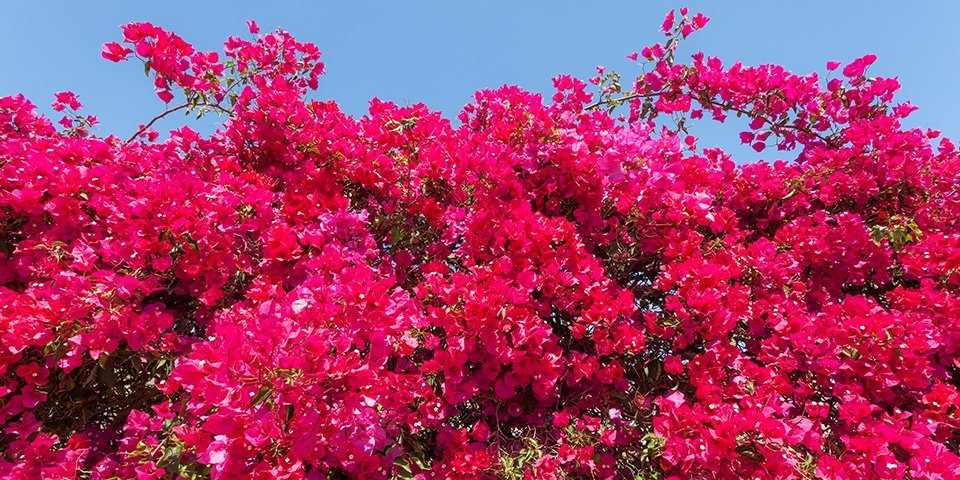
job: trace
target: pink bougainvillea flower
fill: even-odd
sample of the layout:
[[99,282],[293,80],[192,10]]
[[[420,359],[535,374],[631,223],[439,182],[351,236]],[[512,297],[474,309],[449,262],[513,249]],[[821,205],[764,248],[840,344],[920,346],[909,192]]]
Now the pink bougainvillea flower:
[[873,64],[877,58],[876,55],[870,54],[855,60],[843,68],[843,75],[849,78],[863,76],[867,67]]
[[132,51],[131,49],[124,47],[121,44],[114,42],[103,44],[102,53],[103,58],[115,62],[126,60],[129,55]]
[[[103,45],[103,57],[115,62],[137,56],[155,93],[170,106],[148,114],[128,138],[98,135],[74,93],[57,92],[52,108],[65,114],[59,121],[44,116],[21,94],[0,100],[0,478],[356,479],[879,478],[948,479],[960,472],[960,200],[960,152],[942,132],[903,125],[915,106],[898,96],[898,79],[866,76],[873,54],[853,61],[832,79],[771,64],[753,66],[677,49],[709,20],[684,8],[661,24],[669,39],[631,52],[626,73],[600,67],[590,81],[559,74],[547,96],[514,86],[478,91],[453,121],[422,104],[404,105],[373,99],[365,116],[348,116],[335,101],[314,99],[324,69],[319,48],[281,30],[264,33],[250,20],[248,36],[227,38],[222,52],[200,51],[171,31],[143,21],[122,26],[122,42]],[[736,139],[758,152],[732,154],[703,142],[698,119],[724,120],[739,117]],[[180,126],[161,139],[156,121],[176,113],[223,116],[210,135]]]
[[663,22],[661,26],[661,31],[668,33],[673,29],[675,18],[675,13],[673,9],[667,13]]

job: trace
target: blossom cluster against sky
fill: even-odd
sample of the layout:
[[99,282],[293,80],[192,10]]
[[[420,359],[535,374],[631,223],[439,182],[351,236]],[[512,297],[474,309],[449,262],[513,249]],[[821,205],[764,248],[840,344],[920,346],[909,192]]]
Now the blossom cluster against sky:
[[[320,47],[327,70],[316,96],[337,100],[343,110],[354,115],[364,114],[373,96],[403,104],[423,102],[453,119],[475,90],[509,84],[550,93],[552,77],[564,72],[588,79],[598,63],[630,75],[637,72],[624,55],[656,40],[655,30],[667,9],[687,5],[712,17],[711,28],[686,46],[688,53],[698,49],[732,62],[783,64],[797,72],[823,71],[827,60],[849,61],[870,52],[879,55],[871,73],[901,78],[901,99],[909,99],[921,109],[909,118],[910,125],[940,129],[951,138],[960,135],[960,90],[952,88],[959,73],[960,32],[947,23],[960,15],[960,4],[955,2],[837,1],[784,2],[742,1],[725,3],[701,1],[612,1],[595,4],[568,1],[410,2],[257,2],[242,0],[225,5],[217,2],[9,2],[0,18],[0,96],[22,92],[47,111],[54,92],[72,88],[101,122],[96,134],[128,136],[131,128],[163,110],[139,68],[107,62],[100,57],[100,45],[117,37],[119,24],[138,20],[149,21],[174,31],[203,49],[216,50],[224,37],[245,34],[247,19],[256,19],[265,31],[279,26]],[[716,143],[751,161],[757,154],[737,146],[737,127],[699,129],[706,143]],[[213,116],[197,121],[194,127],[209,132],[218,120]],[[161,131],[184,120],[175,118],[157,125]]]

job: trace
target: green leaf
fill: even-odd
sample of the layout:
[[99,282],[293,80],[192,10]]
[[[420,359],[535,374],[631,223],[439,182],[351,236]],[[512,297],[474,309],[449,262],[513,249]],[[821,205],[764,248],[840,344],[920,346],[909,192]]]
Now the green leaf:
[[271,387],[262,387],[252,399],[250,405],[252,407],[258,404],[264,402],[268,398],[272,391]]
[[400,478],[413,478],[413,475],[411,467],[409,463],[404,457],[398,457],[393,461],[393,465],[397,467],[400,471],[396,474]]
[[199,246],[195,239],[191,236],[189,232],[184,232],[182,235],[183,238],[187,243],[190,246],[196,251],[200,250]]
[[181,452],[181,447],[178,445],[174,445],[167,448],[158,464],[162,468],[163,468],[169,472],[176,472],[179,468]]
[[394,245],[398,244],[402,239],[403,235],[403,231],[398,227],[394,227],[390,233],[390,244]]

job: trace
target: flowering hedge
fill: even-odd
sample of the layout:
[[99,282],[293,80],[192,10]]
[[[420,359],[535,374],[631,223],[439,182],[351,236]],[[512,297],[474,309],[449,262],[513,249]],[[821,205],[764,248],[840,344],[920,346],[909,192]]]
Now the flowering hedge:
[[[867,77],[872,54],[844,66],[830,61],[827,75],[796,75],[777,65],[728,65],[701,53],[680,61],[676,47],[708,20],[681,9],[662,24],[665,41],[627,56],[644,67],[635,79],[602,70],[589,83],[559,75],[551,100],[512,86],[479,92],[454,123],[423,106],[371,101],[369,114],[355,120],[333,102],[306,99],[324,71],[317,48],[282,31],[227,39],[223,53],[200,52],[171,32],[144,22],[125,25],[122,42],[104,45],[103,57],[116,62],[141,61],[167,111],[223,115],[223,126],[209,137],[182,127],[160,142],[150,122],[129,139],[91,135],[97,118],[83,114],[76,94],[58,93],[52,108],[65,113],[58,126],[21,96],[0,97],[0,477],[14,479],[377,478],[798,478],[957,478],[960,467],[960,159],[954,145],[938,133],[900,126],[915,107],[896,101],[897,79]],[[693,125],[730,116],[750,122],[740,141],[796,160],[737,164],[719,148],[699,148]]]

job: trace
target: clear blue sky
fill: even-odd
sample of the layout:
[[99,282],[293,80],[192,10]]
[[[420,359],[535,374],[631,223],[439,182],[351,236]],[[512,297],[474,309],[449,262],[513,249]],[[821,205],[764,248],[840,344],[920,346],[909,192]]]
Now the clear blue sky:
[[[848,61],[870,52],[880,56],[872,74],[899,77],[903,85],[902,96],[921,108],[910,119],[911,126],[934,127],[955,138],[960,136],[960,93],[956,80],[960,75],[960,2],[842,1],[769,2],[765,1],[695,2],[612,1],[596,2],[548,1],[511,1],[305,2],[104,1],[64,2],[24,0],[5,4],[0,22],[0,96],[22,92],[47,112],[54,91],[73,90],[102,123],[95,133],[125,135],[163,109],[138,63],[114,64],[100,58],[100,44],[119,39],[119,25],[133,20],[150,21],[176,32],[202,50],[219,49],[227,36],[246,33],[245,20],[256,19],[265,32],[279,26],[320,46],[328,73],[322,79],[317,97],[336,100],[346,112],[360,116],[373,96],[402,103],[424,102],[452,119],[476,90],[514,83],[535,91],[550,92],[550,78],[562,72],[588,79],[598,63],[625,73],[632,71],[624,55],[660,38],[658,27],[667,9],[687,5],[712,17],[709,27],[691,40],[689,48],[720,56],[725,62],[780,63],[799,73],[823,71],[826,60]],[[705,128],[705,142],[730,147],[738,129],[721,130]],[[214,117],[191,125],[208,132]],[[184,118],[159,124],[160,131],[176,127]],[[756,156],[751,150],[735,149],[739,155]]]

